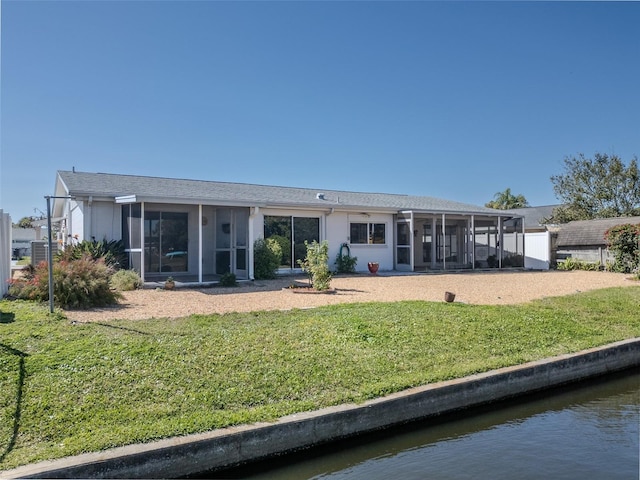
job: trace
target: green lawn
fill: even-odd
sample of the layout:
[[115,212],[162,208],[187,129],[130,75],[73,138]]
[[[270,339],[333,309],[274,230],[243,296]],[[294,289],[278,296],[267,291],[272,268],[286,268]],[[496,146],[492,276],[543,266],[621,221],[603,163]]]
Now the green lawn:
[[0,470],[38,461],[137,442],[209,430],[234,424],[273,419],[295,412],[349,402],[358,402],[411,387],[547,357],[640,336],[640,285],[591,292],[515,306],[488,306],[419,302],[353,304],[295,311],[196,316],[175,320],[113,321],[108,323],[72,324],[61,316],[48,317],[46,305],[0,301],[0,442]]

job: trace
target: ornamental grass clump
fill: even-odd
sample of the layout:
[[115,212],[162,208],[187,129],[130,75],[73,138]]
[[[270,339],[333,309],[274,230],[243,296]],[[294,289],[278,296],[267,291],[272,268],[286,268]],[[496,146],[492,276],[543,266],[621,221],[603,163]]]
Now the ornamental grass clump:
[[118,270],[111,276],[110,283],[110,287],[118,291],[130,291],[138,289],[142,287],[142,281],[138,273],[134,270]]
[[[107,266],[102,258],[95,260],[88,254],[84,254],[79,259],[53,261],[53,278],[54,304],[59,307],[81,309],[104,306],[115,304],[121,295],[110,287],[110,279],[113,273],[112,267]],[[9,290],[9,294],[19,299],[42,301],[49,301],[49,276],[47,262],[42,262],[33,269],[26,270],[24,277],[12,281]]]

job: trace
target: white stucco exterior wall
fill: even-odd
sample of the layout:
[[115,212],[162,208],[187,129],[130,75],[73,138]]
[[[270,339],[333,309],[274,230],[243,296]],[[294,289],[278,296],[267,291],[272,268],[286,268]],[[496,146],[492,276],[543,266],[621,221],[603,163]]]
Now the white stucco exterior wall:
[[[351,213],[347,215],[347,223],[344,230],[348,235],[350,231],[350,223],[354,222],[361,223],[385,223],[385,239],[386,243],[383,245],[353,244],[349,243],[351,251],[351,255],[358,258],[356,270],[360,272],[368,272],[367,264],[370,262],[375,262],[379,263],[379,271],[388,271],[394,269],[394,219],[392,214],[372,214],[364,215],[357,213]],[[337,244],[338,249],[340,244]]]
[[[329,268],[333,271],[335,267],[334,261],[343,243],[349,243],[351,255],[357,257],[356,272],[368,272],[367,262],[378,262],[381,270],[393,270],[394,266],[393,235],[393,214],[378,214],[364,215],[357,213],[330,211],[322,212],[311,210],[294,210],[259,208],[250,218],[254,234],[253,241],[264,236],[264,216],[273,216],[315,217],[320,219],[320,241],[327,240],[329,244]],[[386,245],[351,245],[349,235],[351,222],[374,223],[384,223],[386,231]]]
[[121,207],[111,202],[98,202],[94,201],[90,207],[91,213],[87,227],[89,241],[93,236],[96,241],[119,239],[121,238]]
[[83,212],[84,206],[82,202],[72,202],[71,208],[71,212],[68,218],[69,225],[68,232],[73,238],[77,238],[81,240],[85,239],[84,216]]

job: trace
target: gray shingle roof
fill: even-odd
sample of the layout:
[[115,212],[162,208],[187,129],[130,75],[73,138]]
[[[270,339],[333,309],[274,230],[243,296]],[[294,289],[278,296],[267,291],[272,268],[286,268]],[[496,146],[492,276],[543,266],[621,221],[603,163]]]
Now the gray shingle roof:
[[554,208],[555,208],[561,205],[548,205],[542,206],[520,208],[509,210],[518,215],[523,215],[525,220],[524,221],[526,229],[534,229],[544,227],[542,220],[551,216]]
[[[104,197],[114,198],[120,196],[135,195],[141,198],[149,198],[209,204],[221,203],[226,204],[269,206],[305,206],[313,208],[367,208],[394,211],[406,210],[496,215],[500,213],[510,215],[510,213],[474,205],[431,197],[396,194],[355,192],[236,183],[168,178],[98,173],[59,171],[58,175],[70,195]],[[319,192],[323,194],[323,199],[317,198]]]
[[610,228],[618,225],[627,224],[640,224],[640,217],[623,217],[577,221],[570,222],[566,224],[561,225],[558,232],[557,247],[578,246],[605,246],[604,234]]

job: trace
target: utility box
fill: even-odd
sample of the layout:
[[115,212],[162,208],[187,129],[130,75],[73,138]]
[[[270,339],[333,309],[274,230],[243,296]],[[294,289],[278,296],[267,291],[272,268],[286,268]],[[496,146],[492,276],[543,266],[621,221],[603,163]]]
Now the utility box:
[[[36,266],[43,261],[48,262],[48,241],[31,241],[31,262],[32,266]],[[53,250],[54,255],[58,252],[58,248],[57,242],[52,244]]]

